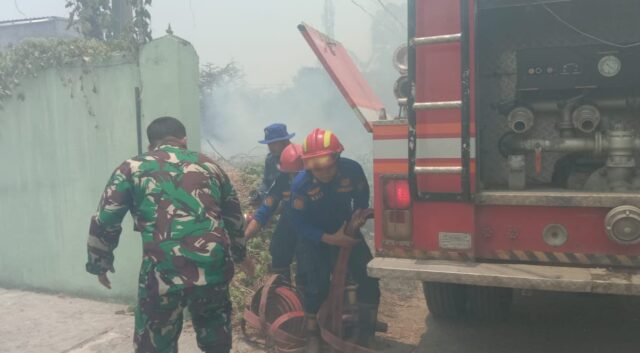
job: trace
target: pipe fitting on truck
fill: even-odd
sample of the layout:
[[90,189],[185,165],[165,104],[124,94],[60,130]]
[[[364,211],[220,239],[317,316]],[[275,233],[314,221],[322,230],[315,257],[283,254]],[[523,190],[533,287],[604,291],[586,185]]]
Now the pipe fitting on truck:
[[510,190],[524,190],[526,186],[526,162],[525,155],[519,154],[521,155],[509,155],[507,160],[508,172],[508,186]]
[[612,209],[606,216],[604,221],[606,232],[610,239],[621,245],[632,245],[640,242],[640,209],[634,206],[624,205]]
[[603,143],[602,139],[594,137],[590,138],[565,138],[543,139],[523,139],[514,134],[506,136],[502,139],[500,149],[510,154],[523,154],[529,152],[533,152],[537,149],[546,152],[594,152],[598,150],[606,149],[606,146],[597,146],[597,142]]
[[573,125],[576,129],[585,133],[590,133],[594,132],[600,123],[601,119],[600,111],[596,107],[592,105],[582,105],[574,110],[572,115],[572,119]]
[[572,118],[572,114],[577,103],[574,101],[569,101],[562,107],[560,119],[558,123],[558,128],[560,132],[560,136],[564,138],[570,138],[574,136],[574,124]]
[[508,114],[507,121],[510,129],[516,133],[521,134],[526,132],[530,130],[533,126],[535,118],[534,113],[528,108],[520,106],[515,108]]
[[629,190],[630,183],[635,173],[635,169],[636,165],[634,156],[635,138],[635,134],[633,130],[625,130],[623,126],[618,125],[607,133],[608,149],[608,156],[606,164],[607,170],[607,180],[610,190],[622,192]]

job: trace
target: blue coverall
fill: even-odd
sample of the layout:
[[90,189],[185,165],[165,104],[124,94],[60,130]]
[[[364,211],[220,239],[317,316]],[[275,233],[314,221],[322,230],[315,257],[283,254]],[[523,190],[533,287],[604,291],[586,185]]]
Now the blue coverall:
[[[328,294],[331,274],[339,251],[338,247],[329,245],[321,241],[323,234],[332,234],[338,231],[351,217],[355,210],[369,208],[369,186],[365,175],[361,166],[353,160],[341,157],[337,161],[337,174],[329,183],[323,183],[315,179],[310,171],[301,172],[293,181],[291,198],[293,223],[298,235],[299,245],[298,265],[307,282],[304,291],[304,306],[307,313],[316,314]],[[358,302],[378,306],[380,298],[380,293],[378,280],[367,275],[366,266],[373,257],[361,234],[359,236],[362,241],[353,247],[348,266],[349,273],[354,281],[358,284],[357,295]]]
[[[297,237],[291,221],[290,195],[291,181],[293,178],[289,173],[280,173],[275,179],[272,185],[267,192],[262,204],[256,212],[254,218],[261,226],[265,226],[282,202],[282,209],[279,221],[273,234],[270,245],[270,252],[272,259],[272,271],[290,277],[290,268],[296,251]],[[298,285],[302,284],[302,276],[298,274],[296,281]]]
[[263,174],[262,182],[258,190],[259,193],[262,200],[265,198],[269,190],[277,178],[280,173],[278,169],[278,165],[280,157],[281,156],[270,153],[265,157],[265,164]]

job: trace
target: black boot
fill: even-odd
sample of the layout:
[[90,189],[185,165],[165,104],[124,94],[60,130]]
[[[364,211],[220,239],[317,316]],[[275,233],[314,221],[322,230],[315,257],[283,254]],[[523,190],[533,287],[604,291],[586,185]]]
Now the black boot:
[[321,345],[320,334],[318,326],[317,319],[315,314],[305,313],[305,325],[307,340],[306,348],[305,349],[305,353],[321,353]]
[[358,303],[358,329],[357,344],[364,347],[371,348],[375,348],[375,331],[378,313],[378,305],[370,304]]

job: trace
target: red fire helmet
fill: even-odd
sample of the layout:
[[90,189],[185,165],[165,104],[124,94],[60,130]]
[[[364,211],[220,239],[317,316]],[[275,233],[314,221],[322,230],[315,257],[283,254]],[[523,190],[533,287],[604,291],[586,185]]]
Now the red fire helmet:
[[302,146],[298,144],[289,144],[283,151],[280,156],[278,168],[281,172],[290,173],[295,173],[303,170],[304,168],[302,157]]
[[327,166],[335,162],[339,155],[344,149],[337,136],[331,132],[332,131],[316,128],[305,138],[303,145],[303,153],[302,157],[305,168],[309,169]]

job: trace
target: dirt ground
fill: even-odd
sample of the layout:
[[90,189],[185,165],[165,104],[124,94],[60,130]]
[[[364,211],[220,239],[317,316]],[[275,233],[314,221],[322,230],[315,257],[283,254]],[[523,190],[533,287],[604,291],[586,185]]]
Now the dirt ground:
[[396,281],[383,283],[382,319],[390,323],[389,332],[381,336],[386,344],[385,352],[402,353],[413,352],[462,353],[548,353],[631,353],[640,351],[640,297],[632,297],[542,292],[531,292],[526,295],[516,294],[511,315],[505,322],[495,323],[472,321],[435,321],[428,313],[420,287],[417,283]]
[[[383,295],[381,319],[389,324],[389,333],[378,335],[386,353],[426,352],[449,353],[548,353],[637,353],[640,346],[640,298],[535,292],[525,296],[516,295],[512,315],[503,323],[493,323],[470,321],[437,322],[428,315],[419,284],[413,282],[387,281],[382,283]],[[0,353],[123,353],[132,351],[131,338],[133,318],[124,305],[104,303],[69,297],[0,289]],[[180,352],[199,352],[195,344],[195,337],[191,324],[187,323],[180,341]],[[239,334],[235,336],[234,353],[251,353],[264,351],[243,341]]]

